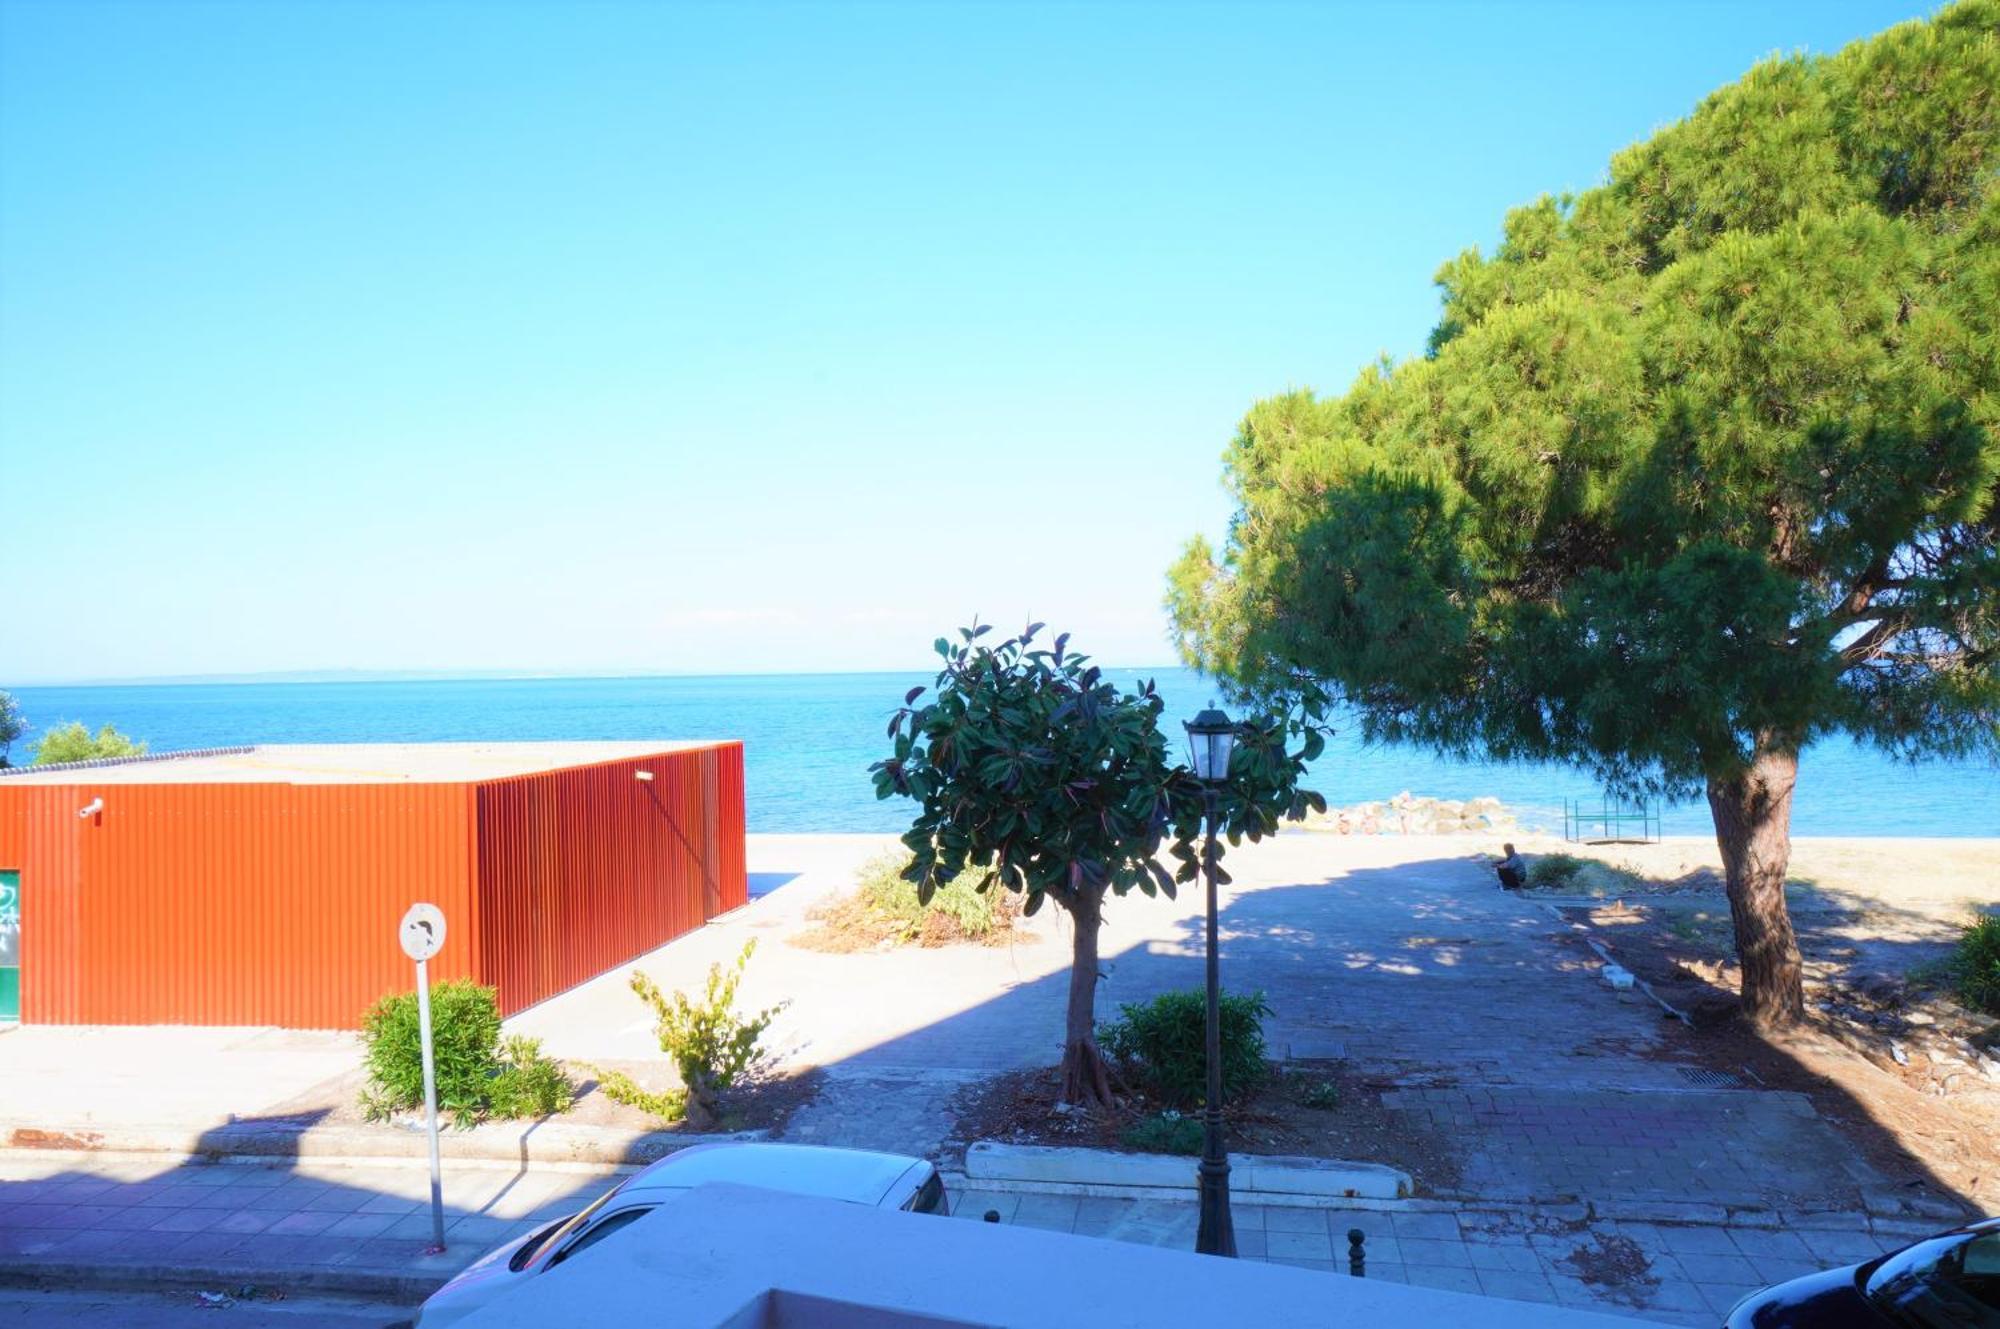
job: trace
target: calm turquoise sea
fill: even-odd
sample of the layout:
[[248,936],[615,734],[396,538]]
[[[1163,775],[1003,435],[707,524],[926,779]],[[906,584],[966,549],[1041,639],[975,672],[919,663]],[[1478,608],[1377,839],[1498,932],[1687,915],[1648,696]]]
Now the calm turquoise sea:
[[[909,686],[930,678],[887,674],[313,683],[255,683],[19,688],[13,692],[34,726],[82,720],[94,728],[107,722],[150,743],[154,751],[258,743],[685,738],[737,738],[747,743],[749,826],[759,832],[898,831],[906,824],[906,805],[876,801],[866,768],[884,753],[886,720]],[[1815,747],[1802,762],[1794,825],[1804,835],[2000,835],[2000,769],[1989,763],[1907,766],[1840,740]],[[1448,762],[1403,749],[1363,747],[1351,730],[1338,734],[1314,770],[1316,786],[1336,805],[1388,797],[1402,791],[1453,799],[1491,794],[1544,822],[1558,823],[1563,798],[1597,798],[1592,782],[1564,769]],[[1211,691],[1188,670],[1111,670],[1122,683],[1157,677],[1174,727],[1206,704]],[[1711,834],[1705,805],[1668,808],[1664,823],[1669,834]]]

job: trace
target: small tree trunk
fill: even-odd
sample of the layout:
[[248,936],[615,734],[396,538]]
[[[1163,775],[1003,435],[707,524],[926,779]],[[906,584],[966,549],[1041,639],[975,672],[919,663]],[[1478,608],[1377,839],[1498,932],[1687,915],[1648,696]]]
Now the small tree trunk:
[[710,1130],[716,1126],[718,1118],[713,1087],[700,1075],[689,1079],[686,1086],[683,1119],[686,1126],[697,1131]]
[[1098,946],[1103,888],[1080,885],[1068,898],[1058,897],[1067,907],[1073,921],[1073,952],[1066,1020],[1066,1034],[1061,1067],[1062,1101],[1093,1108],[1111,1105],[1112,1097],[1107,1069],[1095,1039],[1095,989],[1099,979]]
[[1797,768],[1797,747],[1760,735],[1750,767],[1733,780],[1710,780],[1707,791],[1724,868],[1742,980],[1742,1007],[1746,1016],[1759,1028],[1774,1029],[1795,1025],[1804,1019],[1802,964],[1784,893],[1790,851],[1789,826]]

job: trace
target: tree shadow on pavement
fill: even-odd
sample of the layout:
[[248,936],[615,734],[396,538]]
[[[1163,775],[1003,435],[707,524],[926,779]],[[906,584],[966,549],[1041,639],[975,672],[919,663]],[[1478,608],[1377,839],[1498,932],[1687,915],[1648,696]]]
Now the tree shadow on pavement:
[[[1886,1212],[1941,1222],[1976,1202],[1926,1163],[1868,1093],[1820,1074],[1782,1045],[1731,1024],[1726,1047],[1718,1033],[1686,1030],[1637,993],[1618,993],[1601,979],[1602,960],[1567,938],[1565,925],[1538,902],[1504,893],[1471,855],[1352,869],[1311,883],[1232,890],[1220,915],[1224,988],[1263,991],[1273,1010],[1265,1029],[1274,1056],[1335,1057],[1390,1088],[1384,1099],[1425,1129],[1447,1133],[1467,1152],[1466,1187],[1496,1199],[1574,1201],[1610,1199],[1793,1211]],[[1014,987],[829,1066],[835,1080],[899,1068],[1000,1072],[1058,1060],[1067,974],[1060,971]],[[1108,902],[1099,1019],[1163,991],[1202,985],[1200,891],[1184,889],[1174,934],[1118,944],[1120,901]],[[1757,1071],[1725,1083],[1702,1073],[1713,1060],[1749,1065],[1743,1041],[1755,1046]],[[868,1143],[867,1104],[854,1102],[856,1143]],[[1045,1059],[1021,1055],[1025,1031],[1044,1040]]]
[[438,1285],[492,1247],[574,1213],[618,1178],[445,1164],[445,1250],[433,1250],[427,1157],[420,1152],[406,1159],[363,1163],[298,1157],[300,1141],[322,1113],[238,1119],[204,1133],[188,1160],[16,1149],[0,1156],[0,1281],[26,1285],[157,1291],[174,1288],[252,1300],[275,1291],[340,1295],[412,1307]]

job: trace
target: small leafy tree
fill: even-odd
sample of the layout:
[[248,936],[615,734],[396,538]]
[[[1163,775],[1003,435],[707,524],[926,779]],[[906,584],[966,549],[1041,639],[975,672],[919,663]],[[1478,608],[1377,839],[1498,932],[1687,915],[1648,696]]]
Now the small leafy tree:
[[756,944],[752,938],[729,970],[711,964],[702,998],[695,1002],[680,990],[668,995],[644,972],[634,971],[629,982],[634,992],[654,1011],[659,1046],[673,1061],[684,1087],[681,1093],[650,1094],[619,1072],[598,1072],[608,1095],[619,1101],[630,1102],[671,1120],[682,1115],[694,1129],[710,1129],[718,1118],[717,1094],[736,1084],[760,1059],[760,1039],[784,1006],[771,1007],[746,1018],[735,1007],[737,989]]
[[[1165,705],[1150,681],[1131,694],[1121,690],[1058,636],[1049,650],[1032,647],[1042,624],[993,646],[981,643],[988,627],[961,629],[958,644],[940,637],[934,647],[944,662],[930,704],[914,706],[926,688],[912,689],[889,723],[893,755],[871,767],[878,797],[907,796],[920,808],[903,841],[914,857],[905,874],[923,899],[969,867],[987,869],[980,890],[996,885],[1023,894],[1025,915],[1052,899],[1072,919],[1072,962],[1061,1070],[1063,1098],[1078,1104],[1108,1105],[1112,1094],[1105,1062],[1094,1035],[1103,899],[1132,890],[1174,896],[1177,885],[1197,878],[1205,791],[1187,767],[1168,761],[1169,744],[1158,723]],[[1216,795],[1216,816],[1230,843],[1259,838],[1325,802],[1297,782],[1324,742],[1310,697],[1297,712],[1244,725],[1228,784]],[[1177,862],[1172,873],[1158,860],[1163,849]],[[1297,752],[1287,746],[1293,732],[1303,737]]]
[[49,729],[32,747],[32,765],[48,765],[142,755],[147,751],[147,745],[121,734],[108,723],[93,736],[79,720]]
[[26,728],[26,721],[15,698],[7,692],[0,691],[0,769],[9,766],[11,744],[22,736]]

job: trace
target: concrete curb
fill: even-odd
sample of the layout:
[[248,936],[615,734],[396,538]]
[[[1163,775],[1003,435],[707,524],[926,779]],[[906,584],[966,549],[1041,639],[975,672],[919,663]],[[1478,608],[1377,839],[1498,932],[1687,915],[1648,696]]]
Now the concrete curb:
[[[974,1191],[997,1194],[1079,1196],[1095,1198],[1192,1202],[1195,1197],[1192,1182],[1174,1187],[1108,1185],[1099,1184],[972,1179],[957,1173],[945,1172],[946,1185],[955,1192]],[[1464,1206],[1423,1200],[1356,1199],[1275,1192],[1252,1192],[1232,1183],[1230,1192],[1233,1203],[1258,1205],[1267,1208],[1290,1208],[1390,1212],[1461,1212]]]
[[282,1268],[253,1262],[175,1263],[128,1263],[11,1257],[0,1269],[0,1287],[150,1292],[166,1289],[233,1293],[244,1286],[298,1293],[314,1293],[414,1306],[442,1285],[455,1271],[413,1272],[384,1269],[325,1267]]
[[[266,1122],[222,1122],[203,1129],[111,1125],[49,1126],[0,1121],[0,1154],[10,1151],[83,1155],[163,1155],[177,1159],[292,1161],[306,1159],[363,1162],[415,1159],[427,1153],[426,1133],[394,1125],[341,1126],[281,1125]],[[768,1138],[769,1131],[710,1134],[567,1125],[549,1120],[526,1123],[491,1123],[462,1131],[442,1130],[441,1150],[446,1163],[472,1163],[603,1171],[643,1165],[696,1144]]]
[[[1735,1205],[1606,1200],[1592,1201],[1535,1201],[1452,1194],[1421,1198],[1377,1199],[1268,1194],[1250,1195],[1232,1185],[1232,1201],[1272,1207],[1301,1207],[1359,1213],[1448,1213],[1462,1218],[1469,1215],[1510,1215],[1532,1220],[1570,1224],[1606,1221],[1638,1221],[1669,1227],[1711,1227],[1871,1234],[1900,1244],[1932,1235],[1948,1224],[1927,1220],[1890,1219],[1855,1210],[1776,1211]],[[960,1171],[941,1172],[952,1193],[1038,1194],[1193,1202],[1191,1183],[1171,1188],[972,1179]]]
[[[1022,1145],[980,1140],[967,1148],[963,1167],[970,1183],[984,1189],[998,1189],[1008,1184],[1083,1187],[1094,1193],[1116,1194],[1144,1190],[1184,1195],[1193,1189],[1196,1159],[1177,1155],[1130,1154],[1084,1148]],[[1382,1165],[1303,1157],[1234,1155],[1230,1155],[1232,1193],[1248,1202],[1321,1203],[1331,1200],[1403,1200],[1414,1192],[1409,1175]]]

